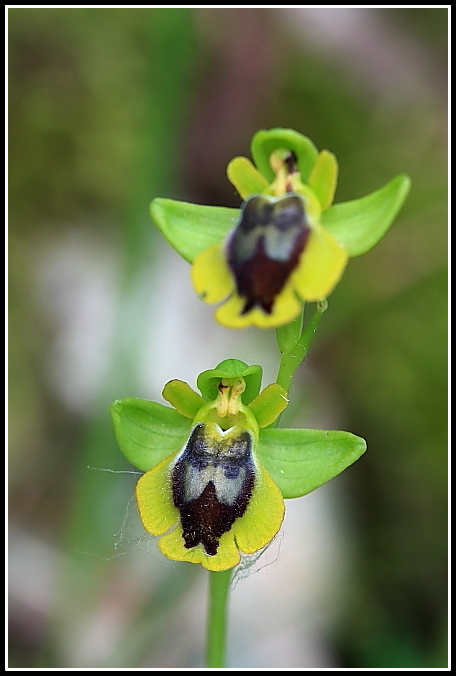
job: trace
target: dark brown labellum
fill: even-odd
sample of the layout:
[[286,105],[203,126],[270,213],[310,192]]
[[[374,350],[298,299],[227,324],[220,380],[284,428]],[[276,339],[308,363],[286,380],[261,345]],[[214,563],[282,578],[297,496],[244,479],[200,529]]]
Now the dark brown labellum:
[[220,537],[231,528],[235,520],[244,514],[252,494],[255,478],[255,467],[252,455],[253,438],[249,430],[240,430],[237,436],[229,432],[225,434],[220,430],[220,436],[212,431],[203,423],[199,423],[194,428],[187,443],[172,472],[173,501],[179,511],[186,548],[190,549],[201,543],[206,553],[211,556],[216,554]]
[[235,278],[238,294],[245,300],[242,315],[256,306],[261,307],[266,313],[271,314],[275,298],[281,292],[291,273],[297,266],[310,232],[302,198],[295,194],[289,194],[273,201],[263,196],[255,196],[246,201],[243,207],[240,220],[227,243],[227,252],[228,264]]

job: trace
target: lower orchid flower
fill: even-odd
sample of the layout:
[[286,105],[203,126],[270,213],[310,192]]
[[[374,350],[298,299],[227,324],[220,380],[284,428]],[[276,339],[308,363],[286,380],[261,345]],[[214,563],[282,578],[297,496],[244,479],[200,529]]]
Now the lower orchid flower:
[[134,465],[145,472],[137,483],[136,498],[139,514],[145,529],[151,534],[159,537],[159,548],[169,559],[197,563],[212,571],[222,571],[235,567],[243,556],[260,551],[272,541],[280,529],[285,512],[284,499],[305,495],[338,474],[360,457],[366,448],[365,440],[346,432],[300,429],[274,429],[270,426],[287,406],[286,392],[279,384],[271,384],[260,392],[262,372],[259,366],[250,366],[230,358],[222,362],[214,369],[200,373],[197,382],[201,395],[181,380],[172,380],[164,387],[163,396],[174,408],[153,402],[130,398],[114,402],[111,411],[116,437],[123,454]]

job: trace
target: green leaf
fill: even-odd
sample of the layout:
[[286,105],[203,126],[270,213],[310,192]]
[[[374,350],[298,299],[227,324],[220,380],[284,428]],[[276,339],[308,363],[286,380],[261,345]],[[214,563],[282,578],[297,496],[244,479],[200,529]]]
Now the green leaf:
[[241,396],[242,402],[247,405],[257,396],[260,389],[262,377],[262,368],[258,365],[249,366],[240,360],[232,359],[227,359],[223,361],[214,369],[207,370],[199,374],[197,381],[197,385],[206,401],[213,401],[217,398],[219,382],[223,379],[236,379],[243,378],[245,381],[245,390]]
[[334,205],[322,213],[321,220],[322,225],[345,247],[349,255],[354,257],[365,253],[381,240],[391,225],[402,206],[410,190],[411,182],[408,176],[400,174],[379,190],[359,199]]
[[311,140],[299,133],[291,129],[276,128],[269,130],[260,130],[253,136],[251,144],[251,153],[256,165],[263,176],[270,182],[274,181],[275,175],[269,163],[270,156],[273,151],[281,149],[286,149],[294,152],[297,158],[297,163],[303,184],[307,182],[317,158],[318,152]]
[[110,410],[116,439],[123,454],[131,464],[144,471],[149,470],[173,452],[179,450],[184,444],[188,438],[192,422],[178,413],[176,410],[154,402],[133,398],[127,398],[113,402]]
[[197,255],[217,243],[222,241],[230,230],[236,225],[241,212],[237,209],[199,205],[157,197],[150,205],[150,215],[162,233],[174,249],[189,262],[192,262]]
[[265,429],[260,431],[257,453],[258,459],[269,473],[285,498],[299,497],[307,494],[337,475],[358,459],[366,451],[366,442],[361,438],[347,432],[303,429]]

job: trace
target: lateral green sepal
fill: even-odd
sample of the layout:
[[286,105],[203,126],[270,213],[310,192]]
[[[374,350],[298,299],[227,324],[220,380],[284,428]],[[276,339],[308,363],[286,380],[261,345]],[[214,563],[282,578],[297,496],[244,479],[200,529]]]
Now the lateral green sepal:
[[256,455],[281,491],[284,498],[293,498],[305,495],[336,476],[357,460],[366,451],[366,442],[361,438],[347,432],[303,429],[265,429],[261,431]]
[[403,174],[397,176],[381,189],[362,198],[334,205],[322,212],[321,219],[322,226],[343,246],[351,257],[362,255],[368,251],[380,241],[390,227],[403,204],[410,190],[411,182],[408,176]]
[[239,209],[198,205],[185,202],[162,198],[157,198],[150,204],[150,215],[164,236],[173,248],[185,259],[191,263],[201,253],[224,239],[227,234],[236,224],[239,218]]
[[110,409],[116,439],[123,454],[130,463],[142,471],[146,471],[152,468],[170,454],[180,449],[187,440],[191,427],[192,421],[183,416],[174,409],[155,402],[132,398],[126,398],[114,402]]

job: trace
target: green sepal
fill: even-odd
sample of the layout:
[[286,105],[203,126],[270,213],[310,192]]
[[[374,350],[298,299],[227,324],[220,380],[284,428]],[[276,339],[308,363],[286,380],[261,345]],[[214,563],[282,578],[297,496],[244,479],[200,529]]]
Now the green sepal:
[[261,366],[257,365],[249,366],[240,360],[232,359],[228,359],[223,361],[214,369],[207,370],[199,374],[197,381],[197,385],[203,396],[208,401],[214,401],[217,397],[219,384],[222,379],[231,379],[236,380],[243,377],[245,383],[245,389],[241,396],[242,402],[247,405],[258,395],[261,386],[262,372]]
[[366,451],[366,442],[361,438],[347,432],[303,429],[265,429],[260,431],[260,435],[256,455],[282,493],[284,498],[292,498],[304,496],[340,473],[357,460]]
[[173,248],[191,264],[197,255],[223,240],[229,231],[236,225],[240,215],[239,209],[199,205],[163,198],[157,198],[150,204],[150,215],[164,236]]
[[164,387],[162,393],[163,398],[167,401],[183,416],[193,419],[198,411],[204,404],[203,398],[189,386],[186,382],[176,379],[168,382]]
[[287,393],[285,389],[277,383],[273,383],[264,388],[256,398],[249,404],[249,408],[254,415],[260,428],[270,425],[283,411],[287,407],[288,403]]
[[410,190],[411,182],[407,175],[401,174],[393,179],[381,189],[362,198],[334,205],[322,213],[321,222],[324,228],[333,235],[338,242],[343,245],[351,258],[365,253],[381,240],[391,225],[402,206]]
[[306,183],[315,164],[318,155],[318,151],[310,139],[291,129],[276,128],[269,130],[260,130],[253,137],[251,143],[251,153],[256,165],[265,178],[270,182],[274,181],[275,175],[269,163],[271,153],[276,150],[283,148],[294,152],[297,158],[297,163],[302,182]]
[[174,409],[162,405],[158,403],[134,398],[126,398],[114,402],[110,409],[115,435],[119,446],[123,454],[131,464],[143,471],[149,470],[173,452],[178,451],[185,443],[188,438],[192,424],[191,420],[183,416]]

